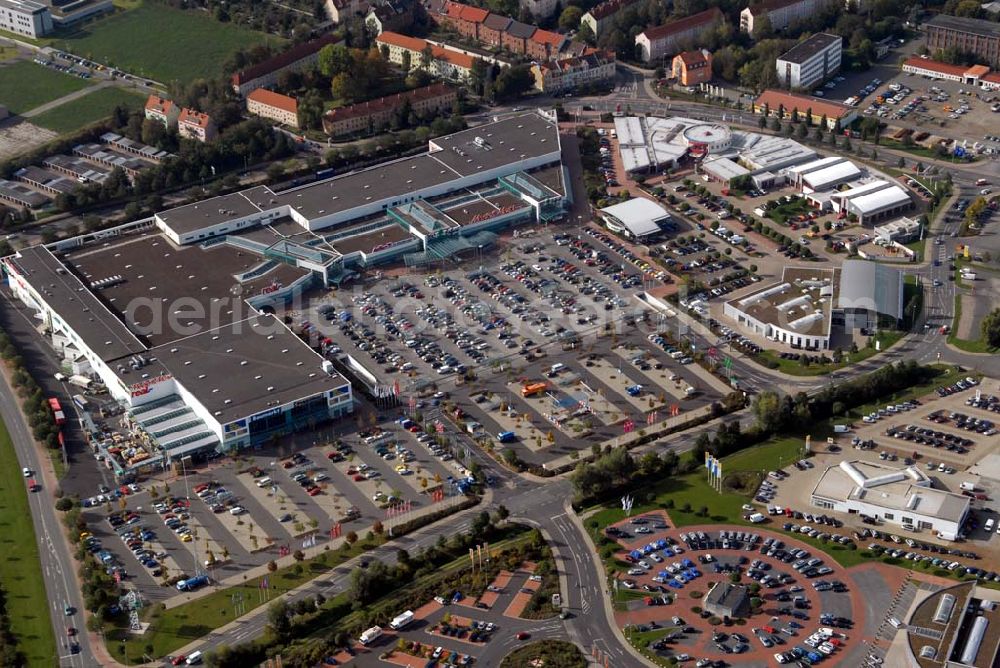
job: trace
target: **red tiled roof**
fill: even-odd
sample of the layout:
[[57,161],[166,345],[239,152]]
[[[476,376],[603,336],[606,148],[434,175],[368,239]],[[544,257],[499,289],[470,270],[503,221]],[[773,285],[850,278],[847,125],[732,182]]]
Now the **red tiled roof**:
[[307,57],[318,51],[327,45],[339,42],[341,38],[334,34],[328,33],[316,39],[299,44],[275,56],[255,65],[251,66],[232,75],[232,83],[237,86],[290,65],[295,62]]
[[690,67],[707,62],[707,58],[703,52],[699,50],[693,51],[685,51],[674,57],[680,59],[686,67]]
[[146,111],[151,111],[162,114],[167,115],[171,114],[174,108],[174,104],[171,100],[162,98],[155,95],[149,95],[145,107]]
[[538,29],[532,35],[530,39],[535,42],[542,44],[548,44],[554,47],[560,47],[565,40],[565,37],[560,34],[546,30]]
[[181,111],[178,121],[179,124],[186,124],[195,125],[202,128],[206,128],[212,120],[208,114],[184,107]]
[[428,44],[425,40],[404,35],[389,31],[385,31],[376,38],[376,42],[399,47],[414,51],[421,51]]
[[[394,32],[386,31],[376,38],[376,43],[397,46],[413,52],[421,52],[429,45],[428,41],[399,34]],[[468,69],[472,68],[473,57],[435,45],[430,45],[432,58],[448,62],[458,67]]]
[[922,58],[918,56],[912,56],[902,63],[905,66],[909,66],[923,69],[943,74],[955,76],[962,76],[969,68],[965,66],[953,65],[929,59]]
[[982,77],[983,81],[1000,84],[1000,73],[991,73]]
[[717,21],[721,21],[723,17],[721,10],[717,7],[713,7],[705,11],[659,26],[645,30],[643,34],[650,40],[662,39],[674,34],[682,32],[701,25],[706,25]]
[[247,99],[275,108],[292,113],[297,113],[297,99],[262,88],[252,91],[247,97]]
[[372,114],[397,108],[403,101],[408,99],[412,102],[444,96],[451,91],[451,87],[443,83],[437,83],[428,86],[385,97],[331,110],[324,114],[324,119],[330,123]]
[[483,23],[489,14],[489,11],[481,8],[463,5],[460,16],[462,20],[474,23]]
[[445,9],[445,14],[449,17],[457,20],[461,19],[461,15],[462,11],[465,6],[459,3],[455,2],[447,2]]
[[817,116],[825,115],[832,119],[838,119],[850,112],[851,108],[844,105],[809,96],[794,94],[772,89],[767,89],[755,101],[756,106],[768,105],[772,112],[783,106],[786,111],[797,110],[802,113],[812,108],[812,113]]

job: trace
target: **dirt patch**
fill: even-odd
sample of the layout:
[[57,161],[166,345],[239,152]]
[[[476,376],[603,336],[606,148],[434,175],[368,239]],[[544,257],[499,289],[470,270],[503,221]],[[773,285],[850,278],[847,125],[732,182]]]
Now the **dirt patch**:
[[961,295],[961,317],[957,325],[957,330],[955,333],[957,338],[965,340],[975,340],[979,338],[980,323],[982,318],[988,310],[988,305],[984,299],[978,298],[974,295]]
[[44,144],[56,138],[58,134],[54,132],[40,127],[23,120],[13,119],[0,124],[0,160],[5,160]]

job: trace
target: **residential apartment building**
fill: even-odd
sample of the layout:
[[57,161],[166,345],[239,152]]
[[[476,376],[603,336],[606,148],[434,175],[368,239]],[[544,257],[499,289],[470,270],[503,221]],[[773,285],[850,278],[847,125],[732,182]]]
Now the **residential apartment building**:
[[591,9],[582,16],[581,21],[581,25],[587,25],[597,40],[602,34],[614,25],[614,21],[619,12],[629,6],[636,4],[639,0],[605,0]]
[[249,113],[276,121],[281,124],[296,128],[298,128],[297,105],[297,99],[262,88],[258,88],[252,91],[247,97],[247,109]]
[[671,74],[682,86],[693,86],[710,81],[713,75],[712,70],[712,55],[707,49],[691,51],[685,51],[675,56],[672,62]]
[[204,143],[213,140],[218,134],[217,127],[208,114],[187,108],[183,108],[178,118],[177,122],[179,135],[182,137],[195,140]]
[[376,38],[376,44],[381,49],[385,46],[388,50],[388,61],[398,65],[403,65],[409,53],[409,70],[420,69],[423,52],[428,46],[431,50],[431,60],[428,66],[428,72],[434,76],[463,83],[470,82],[474,58],[464,53],[454,51],[422,39],[407,36],[392,32],[384,32]]
[[508,17],[496,14],[490,13],[479,27],[479,41],[493,47],[500,47],[502,44],[503,36],[513,21]]
[[754,101],[754,112],[766,115],[790,119],[796,111],[801,118],[809,117],[810,122],[814,125],[819,124],[825,116],[828,129],[847,126],[857,118],[857,110],[842,104],[828,101],[813,97],[786,92],[773,89],[767,89]]
[[537,62],[532,65],[532,73],[535,79],[535,87],[540,91],[547,94],[557,94],[583,86],[614,80],[616,59],[614,51],[593,49],[585,55],[557,60]]
[[776,69],[778,80],[784,87],[794,89],[802,88],[810,89],[832,77],[840,70],[842,54],[842,40],[840,36],[827,33],[817,33],[797,45],[776,59]]
[[33,38],[44,36],[53,30],[53,20],[50,10],[46,5],[30,0],[0,0],[0,29],[9,32]]
[[926,44],[931,53],[942,49],[954,48],[961,52],[976,55],[979,60],[992,67],[1000,67],[1000,24],[984,20],[956,17],[939,14],[922,25],[926,36]]
[[145,104],[144,115],[146,119],[153,120],[158,122],[168,129],[175,128],[180,114],[180,108],[170,100],[162,98],[156,95],[149,95]]
[[438,83],[390,96],[331,110],[323,115],[323,128],[326,133],[334,137],[355,134],[365,134],[379,132],[390,124],[393,112],[408,103],[414,113],[425,117],[441,110],[450,108],[457,98],[456,89],[443,83]]
[[635,43],[641,50],[641,60],[648,63],[657,61],[683,50],[685,46],[696,46],[707,33],[715,29],[725,19],[722,12],[717,6],[700,13],[643,31],[635,37]]
[[763,16],[767,16],[774,31],[781,31],[787,27],[793,22],[803,20],[811,16],[833,2],[835,0],[764,0],[764,2],[745,8],[740,15],[740,30],[752,35],[756,26]]
[[476,40],[480,40],[480,27],[485,21],[491,12],[477,7],[473,7],[455,2],[447,2],[442,12],[436,16],[439,21],[448,25],[465,37]]
[[366,15],[366,24],[375,35],[379,35],[386,31],[402,32],[410,28],[413,24],[415,16],[419,6],[416,0],[381,0],[370,7]]
[[546,19],[552,15],[560,5],[559,0],[519,0],[519,8],[523,10],[527,10],[532,18],[539,21]]
[[285,51],[271,58],[233,74],[231,80],[233,91],[244,97],[256,89],[271,87],[276,85],[279,76],[286,71],[302,71],[318,62],[318,53],[324,46],[340,42],[340,37],[330,32],[316,39],[296,45]]
[[356,16],[366,15],[370,7],[368,0],[325,0],[324,7],[327,15],[332,23],[337,24],[341,24]]
[[559,54],[566,40],[564,36],[558,33],[541,29],[535,29],[525,43],[525,54],[535,60],[547,60],[552,58]]
[[555,57],[562,52],[568,43],[567,39],[559,33],[540,29],[533,25],[511,19],[482,9],[448,1],[442,7],[428,9],[431,16],[440,24],[451,27],[463,36],[496,48],[502,49],[538,60],[547,60]]

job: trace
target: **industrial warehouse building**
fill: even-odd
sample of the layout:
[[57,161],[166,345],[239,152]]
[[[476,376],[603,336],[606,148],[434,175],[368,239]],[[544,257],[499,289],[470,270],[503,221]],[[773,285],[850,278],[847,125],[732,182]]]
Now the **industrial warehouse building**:
[[784,267],[781,280],[763,287],[749,294],[724,303],[724,314],[742,327],[765,338],[797,348],[812,350],[827,350],[831,348],[831,339],[837,329],[848,331],[861,328],[874,328],[881,323],[885,326],[897,326],[903,315],[903,274],[891,267],[861,260],[845,260],[840,269]]
[[22,250],[2,262],[14,294],[32,310],[63,363],[73,373],[97,377],[128,412],[127,419],[148,443],[148,448],[115,458],[115,472],[124,475],[165,465],[183,457],[259,446],[280,436],[349,414],[354,406],[351,384],[321,354],[330,342],[315,342],[319,354],[273,313],[294,297],[348,280],[358,269],[397,260],[416,267],[492,243],[496,230],[518,224],[553,220],[563,216],[568,181],[562,167],[557,125],[552,114],[530,112],[430,141],[429,152],[279,192],[262,186],[158,213],[152,218],[93,234]]
[[829,467],[822,475],[811,494],[811,505],[826,509],[875,518],[911,530],[932,532],[944,539],[955,541],[970,510],[971,501],[968,497],[933,488],[933,482],[917,465],[899,469],[876,462],[860,461],[844,461]]

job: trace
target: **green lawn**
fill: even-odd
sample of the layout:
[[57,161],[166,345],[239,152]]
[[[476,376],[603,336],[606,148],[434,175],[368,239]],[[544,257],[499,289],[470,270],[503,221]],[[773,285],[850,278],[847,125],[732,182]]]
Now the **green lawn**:
[[790,219],[799,215],[809,213],[812,209],[804,198],[798,197],[790,202],[784,203],[777,207],[767,212],[767,217],[782,225],[786,225]]
[[132,9],[109,16],[57,41],[58,47],[105,64],[110,64],[141,76],[147,76],[164,83],[176,80],[184,81],[221,75],[223,63],[229,55],[239,49],[268,41],[277,43],[283,40],[228,23],[217,22],[205,13],[192,10],[184,11],[151,1],[147,1]]
[[[47,599],[29,507],[26,488],[9,434],[4,426],[0,423],[0,459],[6,463],[0,470],[0,524],[3,528],[0,540],[0,550],[4,554],[0,559],[0,580],[7,594],[7,613],[20,650],[25,654],[29,666],[49,667],[58,664],[56,644],[48,612]],[[52,499],[43,491],[47,503]]]
[[[889,348],[894,345],[904,336],[905,332],[893,330],[879,330],[877,338],[880,343],[881,350],[866,346],[853,354],[844,354],[850,359],[837,364],[812,364],[805,366],[799,361],[780,358],[779,354],[771,350],[765,350],[754,358],[758,361],[768,366],[777,365],[772,367],[790,375],[801,376],[818,376],[839,370],[862,361]],[[804,354],[815,355],[819,353],[804,352]],[[830,351],[824,351],[829,357]]]
[[64,74],[29,61],[19,61],[9,65],[0,66],[0,103],[6,106],[13,114],[20,114],[70,93],[87,87],[90,83],[82,79]]
[[113,87],[101,89],[57,107],[32,118],[32,123],[62,134],[71,132],[108,117],[117,105],[121,105],[138,108],[143,102],[142,96],[135,92]]

